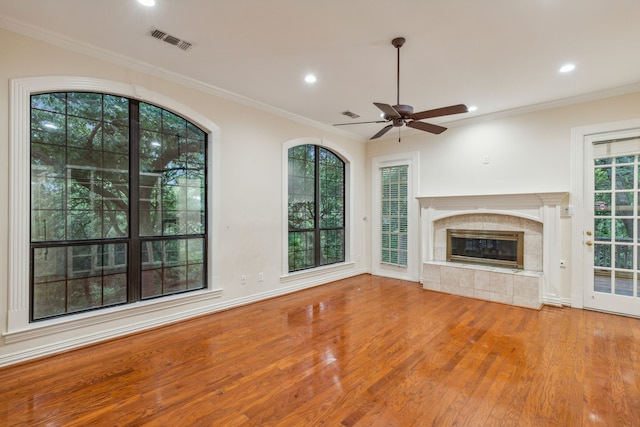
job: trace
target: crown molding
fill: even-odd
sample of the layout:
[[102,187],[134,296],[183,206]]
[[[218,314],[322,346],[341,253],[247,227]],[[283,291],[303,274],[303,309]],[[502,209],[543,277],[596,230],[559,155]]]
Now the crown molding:
[[551,109],[593,101],[623,95],[640,92],[640,82],[636,82],[628,85],[620,86],[570,97],[509,109],[468,118],[444,122],[447,126],[452,127],[493,120]]

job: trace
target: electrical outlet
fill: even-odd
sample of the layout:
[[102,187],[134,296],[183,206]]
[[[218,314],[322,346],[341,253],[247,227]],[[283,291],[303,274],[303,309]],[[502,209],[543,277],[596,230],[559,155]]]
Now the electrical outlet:
[[258,282],[263,282],[264,278],[263,272],[259,272],[258,275]]
[[245,275],[241,275],[241,283],[242,285],[246,285],[247,283],[247,276]]

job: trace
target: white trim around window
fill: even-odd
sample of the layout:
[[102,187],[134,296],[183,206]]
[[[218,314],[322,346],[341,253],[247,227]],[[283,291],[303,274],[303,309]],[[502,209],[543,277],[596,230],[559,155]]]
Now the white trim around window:
[[[376,157],[372,159],[371,174],[372,201],[371,230],[372,249],[371,253],[372,263],[372,274],[417,282],[420,278],[419,229],[419,204],[416,198],[419,190],[420,153],[416,151],[394,155]],[[386,167],[401,166],[408,165],[408,251],[406,267],[383,264],[381,260],[381,186],[380,169]]]
[[[135,85],[100,79],[64,76],[13,79],[10,83],[10,131],[9,216],[9,259],[7,312],[7,330],[2,332],[6,343],[23,341],[124,319],[130,319],[126,324],[91,336],[60,344],[59,348],[71,347],[171,322],[206,312],[207,308],[199,308],[203,302],[220,297],[220,232],[220,142],[218,126],[202,114],[168,97]],[[180,115],[202,128],[208,135],[208,233],[209,237],[207,289],[200,291],[78,314],[29,324],[30,278],[29,265],[30,227],[30,96],[35,93],[82,91],[114,94],[154,104]]]
[[[296,279],[312,279],[320,274],[330,275],[335,272],[341,277],[349,277],[337,272],[346,269],[354,266],[352,250],[353,232],[352,206],[351,195],[353,194],[351,174],[352,162],[340,149],[337,145],[317,137],[301,137],[284,142],[282,146],[282,240],[282,249],[281,282],[287,282]],[[306,144],[322,146],[330,150],[344,161],[345,173],[345,258],[344,262],[293,272],[289,272],[288,259],[288,150],[293,147]]]

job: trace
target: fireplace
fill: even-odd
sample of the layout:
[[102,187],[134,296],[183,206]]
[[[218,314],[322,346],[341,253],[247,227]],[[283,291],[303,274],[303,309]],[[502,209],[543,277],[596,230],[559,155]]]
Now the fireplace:
[[[544,303],[561,306],[564,302],[560,294],[561,270],[557,260],[562,258],[560,246],[562,200],[567,200],[567,192],[545,192],[539,193],[497,194],[480,195],[428,196],[418,197],[421,208],[423,271],[423,285],[424,289],[532,308],[539,308]],[[451,262],[447,260],[447,232],[449,230],[476,230],[482,233],[493,230],[512,232],[523,232],[522,268],[509,268],[466,261]]]
[[520,231],[486,230],[447,229],[447,262],[455,261],[481,264],[511,268],[523,269],[524,263],[524,232]]

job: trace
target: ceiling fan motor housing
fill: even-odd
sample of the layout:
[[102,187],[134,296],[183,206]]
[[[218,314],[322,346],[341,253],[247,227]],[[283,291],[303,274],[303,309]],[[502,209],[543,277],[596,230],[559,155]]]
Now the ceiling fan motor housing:
[[409,105],[405,105],[399,104],[401,105],[394,105],[393,107],[403,118],[407,118],[413,114],[413,107]]
[[398,104],[400,105],[392,105],[393,109],[400,115],[400,117],[390,116],[386,114],[382,117],[388,121],[393,120],[393,125],[397,127],[402,125],[405,121],[405,120],[410,118],[413,113],[413,107],[409,105]]

